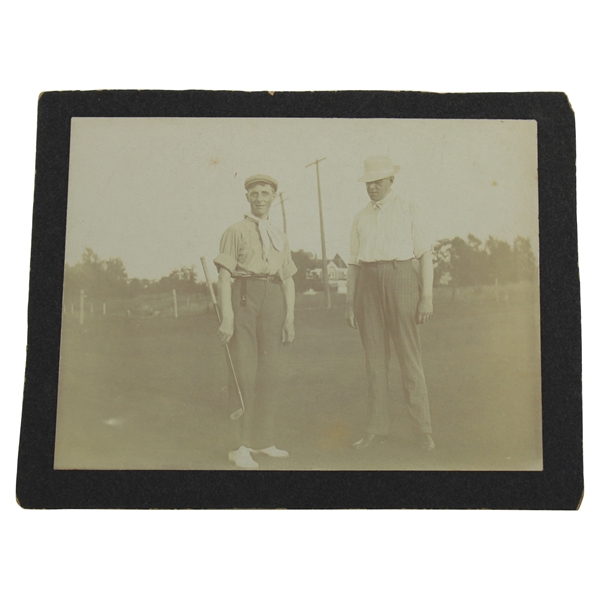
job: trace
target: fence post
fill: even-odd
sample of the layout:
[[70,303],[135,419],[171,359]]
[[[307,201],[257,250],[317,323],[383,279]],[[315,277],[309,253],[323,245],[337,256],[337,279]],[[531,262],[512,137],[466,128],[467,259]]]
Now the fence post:
[[94,306],[93,302],[90,302],[90,314],[93,314],[94,312]]
[[71,302],[71,313],[74,314],[74,302]]
[[106,302],[103,302],[103,314],[105,317],[106,313]]
[[173,289],[173,294],[174,310],[175,318],[179,318],[178,317],[177,298],[176,289]]
[[79,321],[80,325],[83,325],[84,321],[84,299],[85,295],[83,289],[81,289],[80,292],[80,306]]

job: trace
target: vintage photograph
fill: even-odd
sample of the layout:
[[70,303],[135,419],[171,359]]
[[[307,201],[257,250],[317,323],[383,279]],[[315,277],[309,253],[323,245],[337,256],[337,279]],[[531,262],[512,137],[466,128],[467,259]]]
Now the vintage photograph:
[[253,118],[71,118],[66,241],[54,469],[59,470],[250,470],[543,471],[539,281],[537,122],[532,120]]

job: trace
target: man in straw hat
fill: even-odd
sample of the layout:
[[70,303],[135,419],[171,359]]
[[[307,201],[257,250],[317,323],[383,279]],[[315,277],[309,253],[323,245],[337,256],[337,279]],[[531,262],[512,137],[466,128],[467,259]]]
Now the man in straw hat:
[[351,232],[346,317],[349,326],[359,329],[365,353],[368,388],[367,420],[363,437],[353,445],[360,451],[386,440],[389,433],[388,388],[388,371],[390,356],[390,341],[393,342],[401,370],[405,397],[409,413],[418,429],[419,446],[426,451],[434,450],[427,389],[421,359],[421,349],[418,325],[426,323],[433,315],[432,294],[433,272],[432,245],[415,206],[392,189],[395,174],[399,169],[387,156],[374,156],[364,161],[364,176],[357,181],[365,183],[370,203],[355,216]]
[[[229,453],[229,460],[242,468],[257,468],[258,464],[251,455],[260,453],[277,458],[289,457],[288,453],[274,445],[274,427],[276,400],[276,390],[274,386],[281,343],[291,343],[294,338],[294,313],[295,289],[292,276],[297,270],[292,260],[287,236],[268,221],[270,209],[278,187],[277,181],[270,176],[259,174],[248,177],[245,181],[246,197],[250,205],[250,211],[243,220],[229,227],[222,236],[219,255],[213,260],[219,271],[218,288],[222,320],[218,335],[223,344],[228,344],[246,409],[237,422],[238,449]],[[229,397],[239,408],[239,399],[236,386],[232,380]]]

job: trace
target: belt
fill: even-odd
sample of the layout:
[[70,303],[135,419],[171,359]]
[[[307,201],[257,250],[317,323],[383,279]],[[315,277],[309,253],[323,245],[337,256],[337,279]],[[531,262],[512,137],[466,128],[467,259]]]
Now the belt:
[[412,262],[412,258],[407,260],[385,260],[370,262],[360,261],[359,264],[361,266],[365,266],[370,267],[387,264],[393,264],[393,265],[404,262]]
[[258,280],[276,284],[282,283],[282,279],[277,275],[249,275],[245,276],[238,277],[241,282],[240,305],[245,306],[247,302],[247,280]]
[[256,280],[260,280],[267,281],[271,283],[281,283],[282,281],[279,275],[246,275],[238,277],[242,282],[247,279]]

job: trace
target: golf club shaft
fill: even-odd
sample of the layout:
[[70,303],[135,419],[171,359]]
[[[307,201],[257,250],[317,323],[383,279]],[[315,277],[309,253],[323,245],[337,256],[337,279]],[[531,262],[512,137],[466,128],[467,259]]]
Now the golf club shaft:
[[[240,410],[238,410],[229,417],[234,420],[238,419],[245,411],[245,406],[242,394],[236,373],[228,344],[225,344],[225,348],[227,360],[230,367],[237,391],[241,406]],[[218,305],[212,285],[205,258],[202,255],[201,261],[205,276],[206,281],[219,324],[220,325],[222,321]]]

